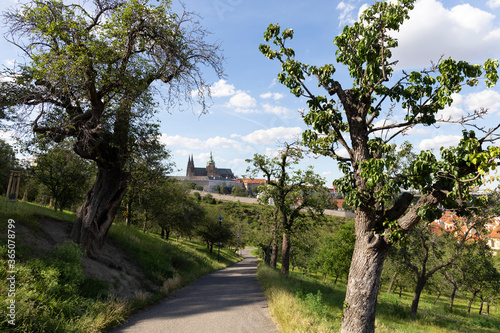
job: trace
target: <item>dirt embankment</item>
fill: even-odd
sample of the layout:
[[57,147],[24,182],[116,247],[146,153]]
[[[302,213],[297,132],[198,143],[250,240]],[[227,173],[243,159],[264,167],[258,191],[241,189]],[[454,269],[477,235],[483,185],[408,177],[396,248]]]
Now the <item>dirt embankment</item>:
[[[109,292],[119,298],[129,298],[141,293],[147,296],[151,295],[148,290],[154,290],[159,288],[149,281],[142,272],[141,268],[129,259],[124,251],[115,246],[108,238],[96,258],[90,258],[82,255],[81,262],[85,275],[108,283],[109,287]],[[21,237],[19,237],[33,249],[35,256],[52,251],[57,244],[61,244],[71,240],[69,235],[72,227],[70,223],[46,218],[42,218],[38,221],[40,229],[34,230],[20,224],[18,226]]]

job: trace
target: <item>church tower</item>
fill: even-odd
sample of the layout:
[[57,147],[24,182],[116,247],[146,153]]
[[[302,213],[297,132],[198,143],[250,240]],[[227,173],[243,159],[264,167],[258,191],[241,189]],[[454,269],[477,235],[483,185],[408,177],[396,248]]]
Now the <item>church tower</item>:
[[208,162],[207,163],[206,168],[207,176],[210,177],[214,177],[216,176],[216,172],[215,163],[213,159],[212,152],[210,152],[210,158]]
[[186,171],[186,175],[187,177],[191,177],[194,176],[194,159],[192,154],[188,159],[188,162]]

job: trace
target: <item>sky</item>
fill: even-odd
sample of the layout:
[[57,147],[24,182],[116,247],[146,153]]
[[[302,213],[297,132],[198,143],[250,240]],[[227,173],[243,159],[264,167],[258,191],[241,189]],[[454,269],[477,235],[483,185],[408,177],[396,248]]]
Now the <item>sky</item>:
[[[335,48],[333,40],[345,26],[353,23],[366,6],[373,4],[374,0],[327,1],[233,0],[183,0],[186,9],[199,15],[202,26],[211,33],[209,41],[221,43],[225,59],[223,80],[207,69],[205,79],[211,86],[212,97],[208,114],[199,115],[200,109],[195,106],[190,110],[159,110],[161,140],[171,152],[177,167],[172,175],[185,175],[188,157],[193,154],[196,167],[205,166],[211,152],[217,168],[231,168],[236,175],[245,176],[248,165],[244,160],[251,158],[255,153],[273,155],[283,142],[293,141],[307,128],[298,111],[306,107],[306,99],[293,97],[286,88],[276,81],[281,65],[264,57],[257,48],[264,42],[263,34],[269,24],[279,23],[282,28],[293,28],[295,35],[289,46],[295,49],[297,61],[320,66],[331,62],[337,69],[335,78],[347,88],[352,82],[345,68],[335,64]],[[418,0],[410,16],[396,35],[400,46],[393,51],[393,59],[399,59],[396,71],[428,68],[442,56],[481,64],[489,58],[500,59],[500,0],[459,1]],[[440,113],[444,117],[459,117],[481,107],[488,108],[489,112],[480,125],[490,127],[500,122],[500,87],[489,89],[481,84],[454,97],[454,104]],[[463,128],[457,125],[445,125],[438,127],[417,127],[396,142],[410,141],[416,150],[431,149],[438,151],[441,146],[447,147],[457,144]],[[324,157],[308,157],[301,163],[301,167],[312,165],[317,173],[324,177],[328,186],[341,175],[334,160]],[[21,53],[1,38],[0,43],[0,62],[8,67]],[[17,1],[5,0],[0,5],[1,10],[16,5]],[[174,1],[174,8],[180,11],[181,5]],[[0,136],[7,137],[12,134],[3,132]]]

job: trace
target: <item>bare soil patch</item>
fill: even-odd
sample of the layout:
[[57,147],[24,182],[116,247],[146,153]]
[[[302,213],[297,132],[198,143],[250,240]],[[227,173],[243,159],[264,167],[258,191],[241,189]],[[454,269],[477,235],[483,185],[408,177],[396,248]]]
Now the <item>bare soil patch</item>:
[[[108,238],[106,242],[99,252],[97,258],[90,258],[86,256],[82,256],[81,261],[82,267],[86,276],[106,282],[109,286],[109,292],[118,298],[126,299],[141,294],[147,297],[151,296],[151,291],[156,291],[159,287],[146,278],[139,266],[129,259],[125,252],[120,249]],[[61,244],[71,240],[70,235],[72,225],[68,222],[45,218],[41,218],[38,222],[39,228],[35,229],[19,224],[18,226],[22,241],[32,248],[34,257],[48,253],[54,249],[57,244]]]

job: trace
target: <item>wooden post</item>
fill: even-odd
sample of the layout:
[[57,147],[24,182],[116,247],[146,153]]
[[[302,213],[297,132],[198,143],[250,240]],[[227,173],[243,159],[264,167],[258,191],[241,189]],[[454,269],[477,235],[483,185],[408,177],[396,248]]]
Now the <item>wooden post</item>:
[[19,191],[21,171],[15,171],[11,170],[11,172],[8,186],[6,195],[6,199],[12,201],[17,201]]

